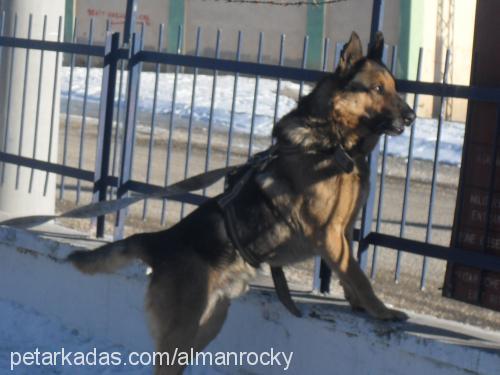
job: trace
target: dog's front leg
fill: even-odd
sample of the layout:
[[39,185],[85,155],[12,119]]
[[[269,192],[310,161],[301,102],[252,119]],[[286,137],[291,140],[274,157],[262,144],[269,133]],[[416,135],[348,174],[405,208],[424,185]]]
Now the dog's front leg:
[[351,302],[357,308],[362,307],[373,317],[384,320],[403,320],[407,318],[406,314],[397,310],[387,308],[379,298],[375,294],[369,280],[353,256],[349,242],[342,228],[333,228],[326,233],[325,244],[322,250],[322,257],[336,273],[339,277],[342,284],[347,288]]

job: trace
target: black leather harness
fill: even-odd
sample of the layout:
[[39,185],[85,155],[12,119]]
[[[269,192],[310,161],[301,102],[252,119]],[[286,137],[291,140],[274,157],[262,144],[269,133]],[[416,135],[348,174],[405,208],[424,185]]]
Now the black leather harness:
[[[234,205],[232,203],[249,180],[254,177],[255,173],[263,171],[272,160],[278,157],[281,152],[289,154],[298,152],[296,148],[286,147],[279,147],[276,144],[267,150],[257,154],[248,161],[242,168],[247,168],[243,172],[241,177],[233,185],[226,184],[225,191],[218,199],[218,203],[224,214],[225,227],[229,237],[235,248],[244,260],[253,267],[257,268],[266,261],[265,257],[252,251],[248,248],[242,245],[235,226],[236,220]],[[293,316],[301,317],[302,315],[300,311],[292,299],[286,278],[282,267],[271,266],[271,274],[278,298]],[[353,170],[354,162],[344,149],[340,145],[329,151],[328,155],[333,157],[338,166],[346,173],[350,173]],[[295,231],[288,218],[284,217],[278,209],[274,207],[269,199],[264,200],[277,220],[283,221]]]

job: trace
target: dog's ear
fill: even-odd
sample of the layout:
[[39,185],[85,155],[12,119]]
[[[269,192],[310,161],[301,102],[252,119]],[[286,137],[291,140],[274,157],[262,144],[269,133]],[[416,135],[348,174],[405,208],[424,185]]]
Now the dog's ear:
[[358,35],[353,31],[351,35],[350,40],[344,46],[341,53],[339,64],[339,68],[342,73],[347,71],[359,60],[363,57],[362,47],[360,39]]
[[382,32],[378,31],[375,36],[374,40],[370,43],[370,45],[367,57],[373,60],[379,61],[383,61],[382,60],[384,49],[384,37]]

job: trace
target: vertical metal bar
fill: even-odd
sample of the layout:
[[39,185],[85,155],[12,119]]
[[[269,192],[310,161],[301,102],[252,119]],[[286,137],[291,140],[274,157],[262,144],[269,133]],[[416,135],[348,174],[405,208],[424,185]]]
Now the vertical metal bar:
[[[146,173],[146,183],[149,184],[151,176],[151,168],[154,145],[154,137],[156,126],[157,113],[156,113],[158,90],[159,77],[160,69],[160,65],[161,64],[157,63],[155,69],[155,79],[154,88],[152,109],[150,129],[150,134],[148,148],[147,168]],[[157,46],[157,51],[161,52],[163,41],[164,28],[164,24],[160,24],[159,31]],[[144,221],[147,214],[148,202],[147,198],[144,202],[143,209],[142,218]]]
[[[10,109],[12,97],[12,86],[13,68],[15,64],[15,48],[12,48],[12,52],[10,61],[9,74],[9,80],[7,98],[5,126],[5,130],[2,151],[7,153],[8,134],[9,130],[10,116]],[[14,39],[17,33],[17,28],[18,24],[17,20],[18,18],[17,13],[14,15],[13,34]],[[3,165],[1,179],[1,183],[3,186],[5,174],[5,168],[6,166],[5,163]]]
[[124,37],[123,43],[127,45],[129,44],[131,36],[134,32],[136,22],[137,12],[138,7],[137,4],[137,0],[127,0],[125,19],[124,26],[123,39]]
[[[195,107],[196,87],[197,84],[198,68],[194,68],[193,77],[190,112],[187,133],[186,156],[184,170],[184,179],[188,178],[189,172],[190,160],[191,156],[192,140],[192,133],[193,119]],[[195,56],[199,56],[200,44],[201,32],[201,28],[197,27],[195,47]],[[185,212],[185,205],[184,201],[181,205],[181,213],[180,211],[181,220],[184,216]]]
[[[218,71],[214,69],[213,75],[212,88],[208,127],[207,144],[205,160],[205,173],[209,170],[210,166],[212,141],[213,127],[213,118],[215,103],[216,88],[217,84]],[[222,30],[218,29],[216,39],[215,57],[217,60],[220,56],[220,45],[221,31]],[[203,195],[206,195],[206,189],[203,189]]]
[[[437,137],[436,141],[432,176],[431,183],[431,189],[427,222],[425,243],[429,243],[432,238],[432,228],[433,214],[438,168],[440,145],[441,142],[442,126],[444,120],[446,100],[444,97],[440,97],[440,112],[438,122]],[[422,266],[420,285],[421,290],[424,290],[426,285],[426,278],[428,267],[428,262],[427,257],[424,256]],[[451,52],[447,48],[442,83],[446,85],[449,68],[450,56]]]
[[[278,78],[277,82],[276,95],[275,106],[274,113],[273,124],[276,124],[278,117],[279,104],[279,100],[281,88],[281,78]],[[279,55],[279,66],[283,66],[284,61],[284,57],[285,51],[284,52],[285,44],[285,34],[281,34],[280,46]]]
[[[116,176],[118,164],[118,151],[121,143],[120,138],[122,130],[121,128],[122,98],[122,92],[124,71],[124,67],[125,63],[122,59],[120,62],[120,76],[118,88],[118,97],[117,101],[116,112],[115,131],[113,153],[112,168],[111,172],[113,176]],[[113,192],[110,188],[110,199],[111,199]]]
[[[413,162],[413,151],[415,131],[415,125],[413,125],[410,130],[410,136],[408,149],[408,153],[406,173],[402,209],[401,223],[399,236],[404,238],[405,232],[407,215],[407,211],[410,188],[411,177]],[[420,46],[418,58],[416,81],[421,81],[422,75],[423,53],[423,48]],[[395,277],[395,283],[399,282],[400,277],[401,263],[403,253],[398,250],[396,258]],[[418,110],[419,102],[419,94],[414,94],[413,108],[415,112]]]
[[370,41],[373,41],[375,36],[376,32],[383,29],[384,13],[384,0],[374,0],[373,3],[372,11],[372,15],[370,31]]
[[[251,122],[250,133],[249,138],[248,157],[252,156],[253,148],[253,143],[255,123],[256,110],[257,106],[258,94],[260,77],[256,76],[255,80],[254,97],[252,109]],[[262,63],[263,38],[263,32],[259,32],[259,38],[257,58],[257,63]]]
[[[54,74],[53,91],[53,95],[51,113],[51,119],[49,135],[49,142],[47,160],[50,161],[52,153],[54,128],[58,129],[58,124],[55,123],[60,119],[55,119],[55,105],[56,107],[55,99],[57,95],[59,72],[59,65],[60,53],[56,51],[55,69]],[[60,15],[58,23],[58,30],[57,41],[61,43],[62,37],[62,18]],[[44,190],[43,195],[46,196],[48,188],[48,183],[50,174],[51,173],[47,172],[45,177]]]
[[[309,41],[309,36],[305,36],[304,38],[303,49],[301,65],[301,69],[306,69],[307,64],[307,60]],[[299,90],[299,99],[303,96],[304,82],[305,81],[301,81],[300,83]]]
[[[230,120],[228,132],[228,141],[226,155],[226,166],[230,166],[230,161],[232,150],[232,146],[234,126],[234,118],[236,105],[236,101],[238,86],[239,73],[237,71],[234,75],[233,88],[233,94],[231,106]],[[237,45],[236,54],[236,61],[240,61],[241,53],[242,31],[238,31]]]
[[[5,11],[2,11],[0,18],[0,36],[4,36],[5,16]],[[3,46],[0,45],[0,66],[3,62],[3,57],[2,52],[3,50]],[[5,164],[4,163],[0,163],[0,167],[2,170],[1,174],[2,176],[2,183],[3,181],[3,169]],[[2,150],[5,151],[7,150]]]
[[[70,59],[70,69],[68,89],[68,96],[66,106],[66,116],[64,129],[63,154],[62,161],[63,165],[67,165],[67,153],[69,130],[69,126],[71,109],[72,91],[73,77],[75,61],[75,55],[76,54],[72,53]],[[64,196],[64,190],[65,176],[61,174],[60,190],[59,199],[62,200]],[[72,38],[72,43],[76,43],[76,38],[78,31],[78,20],[79,19],[75,18],[73,35]],[[33,176],[33,170],[32,172],[32,178]],[[31,185],[32,180],[30,180]],[[42,52],[43,55],[43,49]]]
[[[113,118],[117,68],[117,54],[119,43],[119,33],[112,34],[107,32],[105,43],[105,51],[101,91],[97,143],[96,161],[94,178],[93,201],[104,201],[106,198],[106,193],[108,185],[107,179],[109,175],[110,156],[112,135]],[[96,237],[103,237],[105,226],[105,215],[97,217],[96,232]]]
[[[25,116],[26,98],[27,85],[29,78],[29,65],[30,49],[28,48],[26,49],[25,62],[24,77],[22,97],[21,102],[21,109],[20,124],[19,133],[18,152],[18,156],[22,156],[23,147],[24,129]],[[27,38],[31,40],[32,29],[32,25],[33,15],[29,13],[28,29],[28,33]],[[16,191],[19,186],[20,169],[20,165],[17,165],[16,173],[15,186]]]
[[[136,56],[140,49],[140,37],[135,32],[131,39],[131,47],[129,50],[128,75],[127,92],[126,97],[127,99],[125,116],[124,132],[122,148],[122,153],[117,198],[121,198],[127,194],[127,183],[130,179],[131,174],[132,150],[133,135],[135,124],[134,124],[137,96],[138,92],[137,88],[139,83],[139,63]],[[114,238],[119,239],[123,238],[125,221],[126,209],[118,211],[116,220]]]
[[335,54],[334,58],[333,69],[335,70],[338,65],[340,58],[341,53],[343,46],[343,44],[339,42],[337,42],[335,48]]
[[[89,54],[86,63],[86,74],[84,88],[84,92],[82,112],[82,119],[80,132],[79,153],[78,164],[78,168],[81,169],[83,165],[84,156],[85,150],[84,151],[85,143],[85,132],[87,120],[87,113],[88,91],[91,68],[92,58]],[[88,44],[92,45],[93,41],[94,25],[94,20],[92,17],[90,20],[89,29]],[[76,190],[76,201],[77,205],[80,201],[81,185],[81,180],[78,180]]]
[[[369,245],[364,239],[371,231],[373,216],[373,211],[375,200],[375,194],[377,179],[378,156],[379,152],[379,147],[377,143],[369,157],[370,175],[369,179],[370,183],[370,188],[366,204],[363,209],[358,247],[358,260],[362,269],[366,269],[368,258],[368,254],[367,252]],[[384,0],[374,0],[373,4],[370,37],[371,42],[374,40],[376,32],[382,29],[383,23]]]
[[[177,93],[177,85],[179,70],[179,66],[176,66],[175,69],[173,86],[172,95],[172,99],[171,110],[169,120],[169,132],[167,144],[167,148],[165,176],[164,184],[168,187],[170,176],[170,168],[172,156],[173,141],[174,123],[174,117],[176,101]],[[177,48],[177,54],[180,54],[182,49],[182,37],[183,33],[181,24],[178,29]],[[160,220],[161,225],[164,225],[166,218],[166,206],[167,200],[163,200],[162,203],[161,217]]]
[[[313,292],[318,293],[316,292],[327,293],[330,291],[331,271],[327,264],[319,257],[316,257],[314,262],[313,281]],[[325,37],[323,45],[323,54],[322,71],[326,71],[328,67],[328,63],[330,47],[330,39]]]
[[[32,154],[32,158],[36,160],[37,143],[39,127],[40,105],[41,99],[42,80],[43,76],[44,56],[44,50],[40,50],[40,61],[38,81],[37,98],[35,117],[34,132]],[[43,21],[42,32],[42,40],[46,40],[47,15],[44,15]],[[30,174],[29,185],[28,190],[30,194],[32,192],[34,173],[36,169],[32,168]]]
[[[5,11],[2,11],[0,17],[0,36],[2,36],[4,35],[5,17]],[[4,46],[0,45],[0,65],[2,62],[2,53],[3,47]]]
[[[130,172],[131,178],[133,178],[134,158],[136,139],[136,135],[137,113],[138,115],[137,107],[139,103],[140,97],[139,99],[139,94],[141,82],[141,76],[143,63],[140,59],[138,62],[138,74],[139,78],[138,79],[137,92],[136,94],[138,99],[135,103],[136,108],[135,108],[133,121],[134,127],[132,135],[131,154],[131,159],[132,161],[130,167]],[[144,23],[141,23],[140,34],[140,45],[138,49],[143,50],[144,46]]]
[[[379,192],[377,210],[376,228],[375,231],[378,232],[380,231],[382,216],[383,208],[383,204],[385,185],[385,176],[387,156],[388,142],[388,136],[384,134],[383,139],[383,154],[379,187]],[[377,263],[378,253],[378,247],[374,246],[372,258],[372,263],[370,276],[373,280],[376,274]],[[391,72],[394,76],[396,72],[397,57],[397,46],[393,46],[392,52],[391,67]],[[384,63],[387,58],[386,49],[384,49],[384,58],[383,56]]]

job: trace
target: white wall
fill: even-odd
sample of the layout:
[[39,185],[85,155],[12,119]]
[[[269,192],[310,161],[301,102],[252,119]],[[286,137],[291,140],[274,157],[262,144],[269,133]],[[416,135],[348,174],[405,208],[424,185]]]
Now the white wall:
[[[291,316],[270,292],[252,291],[233,303],[226,323],[221,333],[207,350],[214,351],[261,351],[272,349],[294,353],[289,374],[403,374],[407,375],[436,374],[444,375],[471,374],[493,375],[500,364],[499,335],[451,322],[414,316],[409,323],[401,324],[376,322],[361,314],[353,314],[344,306],[336,304],[320,304],[316,301],[301,300],[300,307],[306,315],[301,319]],[[56,261],[71,252],[71,245],[43,239],[26,232],[0,227],[0,298],[14,301],[33,308],[85,333],[124,345],[128,350],[151,351],[152,345],[144,318],[143,299],[146,283],[143,267],[136,266],[115,275],[99,276],[86,276],[79,273],[69,265]],[[228,367],[217,369],[223,373],[283,373],[281,367],[236,369]],[[481,350],[473,346],[482,337],[482,345],[496,342],[497,350]],[[198,368],[191,373],[203,373],[204,369]]]

